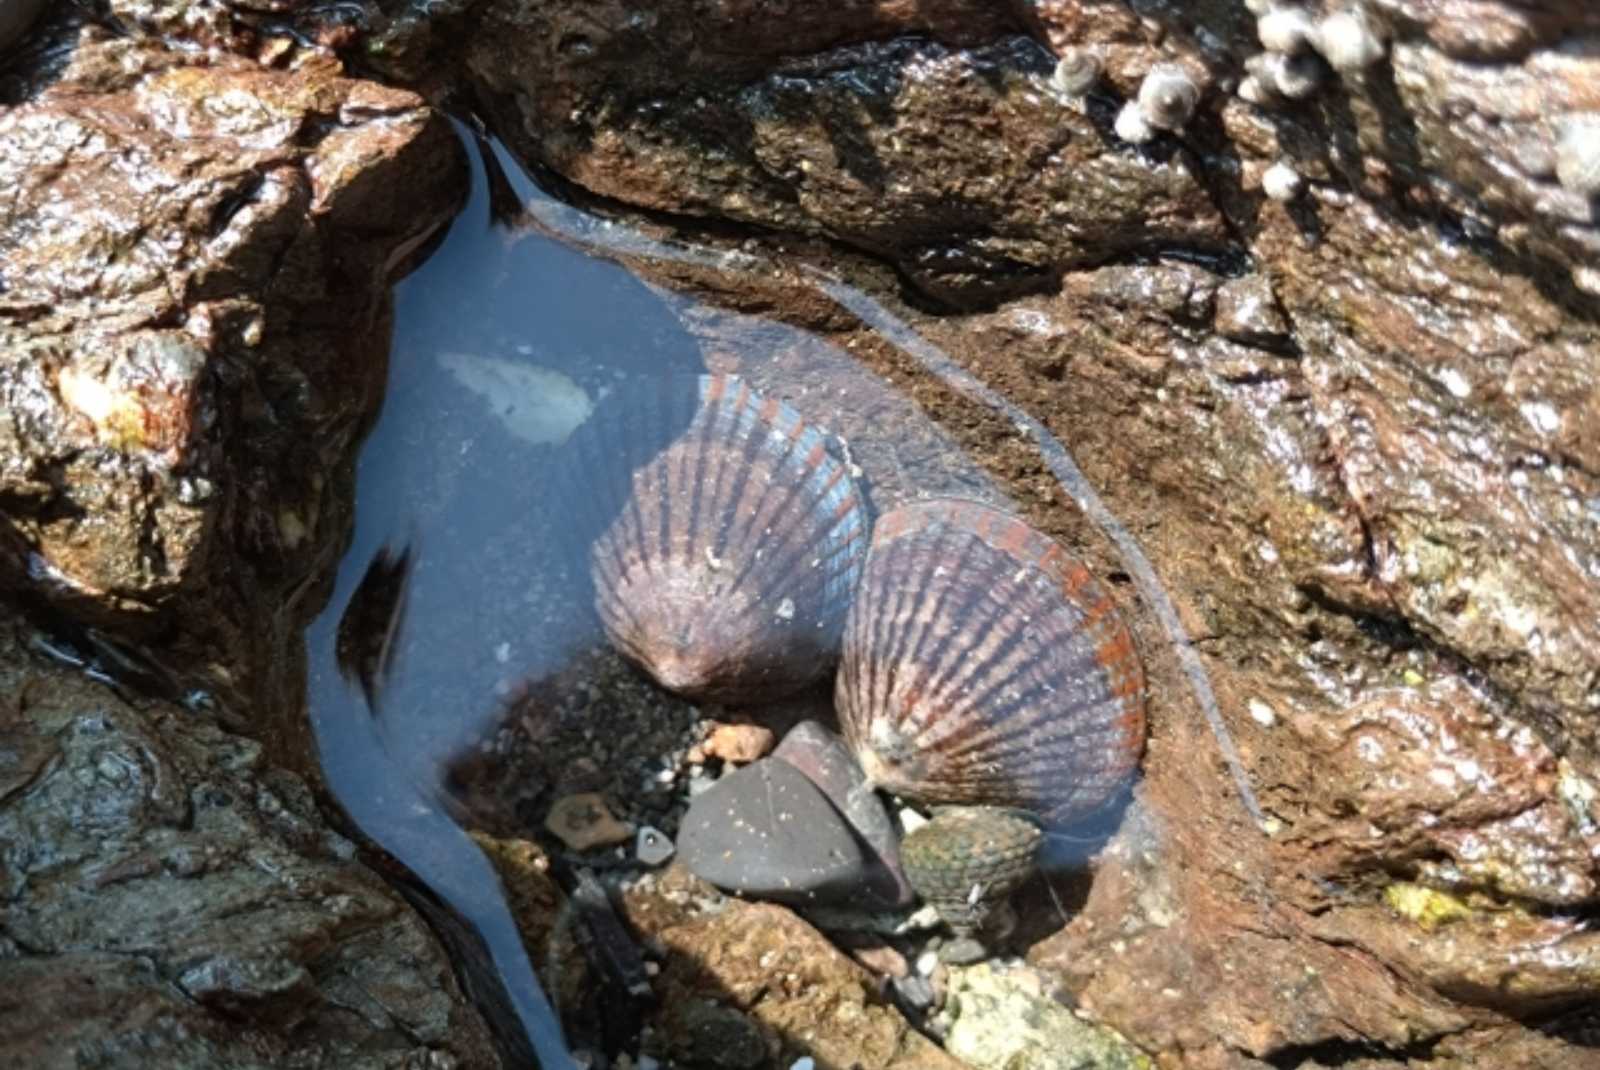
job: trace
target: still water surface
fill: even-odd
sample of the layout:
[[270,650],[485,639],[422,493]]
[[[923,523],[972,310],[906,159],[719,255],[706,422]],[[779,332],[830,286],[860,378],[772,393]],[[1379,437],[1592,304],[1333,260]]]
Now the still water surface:
[[[820,336],[721,310],[647,284],[609,257],[686,262],[737,278],[765,269],[753,256],[663,244],[558,203],[535,187],[496,146],[473,152],[473,197],[435,254],[399,287],[389,390],[382,415],[360,453],[355,530],[328,609],[310,631],[310,707],[327,779],[354,821],[475,930],[543,1066],[572,1065],[556,1017],[536,981],[493,870],[461,827],[465,824],[504,836],[541,837],[557,856],[616,876],[638,868],[630,844],[576,859],[545,837],[541,821],[554,799],[575,791],[601,791],[623,819],[674,835],[688,798],[711,774],[685,759],[700,720],[730,711],[692,705],[655,687],[606,647],[582,565],[566,539],[584,493],[564,451],[569,437],[608,396],[664,373],[732,372],[831,433],[830,446],[860,476],[878,512],[927,495],[953,495],[1007,506],[1007,496],[908,398]],[[1045,428],[980,385],[869,298],[819,274],[816,290],[962,392],[998,409],[1035,443],[1066,492],[1117,545],[1129,573],[1173,638],[1202,709],[1215,710],[1209,687],[1147,562]],[[1050,843],[1050,866],[1079,865],[1115,822],[1115,815]],[[734,710],[732,719],[770,717],[779,729],[803,716],[828,716],[826,687],[769,710]],[[489,170],[502,170],[526,212],[514,220],[492,217]]]

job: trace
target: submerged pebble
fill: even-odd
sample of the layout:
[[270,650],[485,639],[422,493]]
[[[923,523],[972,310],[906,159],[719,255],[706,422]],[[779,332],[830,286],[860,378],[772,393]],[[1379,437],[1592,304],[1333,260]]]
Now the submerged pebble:
[[630,828],[614,816],[601,795],[597,793],[582,793],[563,797],[553,804],[545,822],[546,828],[572,850],[581,852],[626,842],[632,834]]
[[852,828],[817,786],[801,772],[782,760],[767,757],[724,776],[709,790],[694,799],[681,824],[678,845],[682,861],[694,874],[722,889],[750,896],[797,904],[857,902],[868,879],[869,861]]
[[644,826],[639,829],[635,841],[635,855],[639,862],[652,867],[662,865],[671,859],[675,853],[676,848],[671,838],[661,831],[651,826]]
[[899,839],[894,822],[845,740],[838,734],[814,721],[803,721],[788,732],[772,756],[793,765],[809,778],[835,805],[875,856],[868,893],[876,905],[899,906],[912,902],[912,889],[904,874],[899,853]]

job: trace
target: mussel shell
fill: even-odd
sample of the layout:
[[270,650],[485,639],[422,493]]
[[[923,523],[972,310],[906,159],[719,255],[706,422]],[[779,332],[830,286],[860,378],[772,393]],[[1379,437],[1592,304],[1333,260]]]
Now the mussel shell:
[[1028,810],[1053,825],[1077,820],[1100,806],[1124,784],[1137,765],[1144,741],[1144,678],[1132,638],[1111,600],[1083,567],[1049,539],[1010,514],[975,502],[938,498],[901,507],[879,518],[861,584],[847,622],[835,699],[843,733],[874,784],[897,794],[933,803],[986,804]]
[[994,807],[957,807],[938,812],[931,821],[908,834],[901,844],[902,863],[908,880],[922,899],[935,907],[943,920],[959,932],[977,931],[993,910],[1027,879],[1034,869],[1037,851],[1043,835],[1037,823],[1016,812]]
[[861,573],[870,521],[863,499],[844,464],[830,454],[823,435],[787,404],[760,396],[736,376],[702,375],[640,380],[605,399],[570,442],[575,475],[569,482],[576,530],[584,533],[595,606],[609,641],[666,688],[690,697],[745,702],[789,693],[819,677],[836,659],[842,623]]

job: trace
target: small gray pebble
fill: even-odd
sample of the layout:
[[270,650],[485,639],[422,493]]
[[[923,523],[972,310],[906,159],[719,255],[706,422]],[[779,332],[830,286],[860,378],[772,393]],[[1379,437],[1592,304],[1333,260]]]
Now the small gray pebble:
[[660,866],[672,858],[676,849],[672,839],[656,828],[649,826],[643,826],[638,831],[636,839],[636,857],[642,863],[649,866]]
[[897,994],[906,1005],[921,1010],[928,1010],[933,1006],[936,995],[933,985],[928,978],[915,974],[911,974],[905,977],[892,979],[891,984]]

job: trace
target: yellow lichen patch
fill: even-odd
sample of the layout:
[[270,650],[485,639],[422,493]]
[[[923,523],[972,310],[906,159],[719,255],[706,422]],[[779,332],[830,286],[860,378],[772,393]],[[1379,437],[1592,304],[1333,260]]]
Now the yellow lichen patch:
[[1384,899],[1393,910],[1416,923],[1425,930],[1431,931],[1444,924],[1473,916],[1473,910],[1466,902],[1448,893],[1405,882],[1397,882],[1384,889]]
[[100,379],[71,367],[62,370],[58,378],[58,392],[64,404],[89,419],[94,426],[99,443],[122,450],[146,447],[147,413],[138,398],[110,387]]

